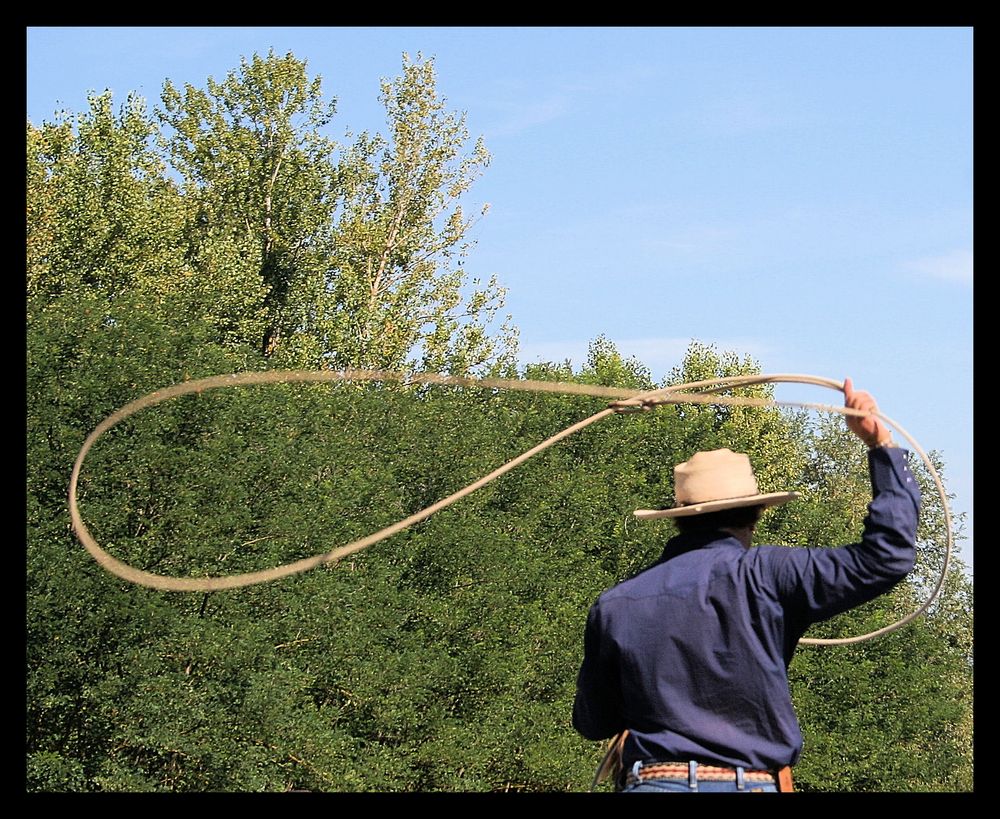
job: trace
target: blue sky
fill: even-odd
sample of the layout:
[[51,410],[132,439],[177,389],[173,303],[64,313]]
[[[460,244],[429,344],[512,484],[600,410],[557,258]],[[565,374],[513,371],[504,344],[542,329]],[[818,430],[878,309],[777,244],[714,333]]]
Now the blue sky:
[[[691,339],[753,356],[765,371],[852,378],[927,449],[942,453],[953,512],[967,515],[962,557],[971,566],[973,463],[972,394],[972,30],[968,28],[516,28],[76,28],[27,29],[27,117],[37,125],[60,109],[85,111],[87,92],[111,88],[118,103],[135,90],[155,106],[164,80],[203,87],[208,76],[221,79],[254,52],[294,53],[339,104],[329,135],[384,130],[384,113],[377,99],[379,78],[399,75],[403,52],[435,58],[439,89],[451,108],[466,112],[469,131],[484,138],[493,162],[469,196],[470,204],[491,204],[467,264],[476,275],[496,275],[509,291],[507,307],[520,331],[522,360],[584,360],[589,341],[603,334],[662,376],[678,363]],[[792,386],[777,388],[778,398],[837,403],[830,391]]]

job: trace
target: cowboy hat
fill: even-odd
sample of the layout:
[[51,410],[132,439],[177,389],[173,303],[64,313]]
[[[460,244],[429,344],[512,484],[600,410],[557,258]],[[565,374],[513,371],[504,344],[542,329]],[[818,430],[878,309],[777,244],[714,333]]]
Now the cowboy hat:
[[785,503],[798,497],[798,492],[781,492],[760,494],[749,458],[746,454],[734,453],[729,448],[695,453],[688,461],[677,465],[674,470],[675,482],[675,506],[669,509],[653,510],[640,509],[634,512],[635,517],[644,518],[676,517],[695,515],[739,507],[762,505],[771,506]]

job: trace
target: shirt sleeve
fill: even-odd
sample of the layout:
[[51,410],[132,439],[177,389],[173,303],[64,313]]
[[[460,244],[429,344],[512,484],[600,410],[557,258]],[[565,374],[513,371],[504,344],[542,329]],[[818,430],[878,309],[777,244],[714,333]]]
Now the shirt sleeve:
[[877,448],[869,451],[869,470],[873,495],[864,524],[862,538],[859,543],[833,548],[790,549],[771,553],[779,555],[776,577],[779,594],[791,611],[808,622],[823,620],[868,601],[889,590],[912,570],[915,559],[916,534],[921,496],[919,486],[907,463],[907,451],[897,448]]
[[621,689],[615,663],[610,655],[614,652],[613,642],[602,638],[600,606],[599,601],[591,609],[588,616],[584,639],[584,657],[578,677],[573,712],[573,726],[585,738],[596,740],[612,737],[624,728]]

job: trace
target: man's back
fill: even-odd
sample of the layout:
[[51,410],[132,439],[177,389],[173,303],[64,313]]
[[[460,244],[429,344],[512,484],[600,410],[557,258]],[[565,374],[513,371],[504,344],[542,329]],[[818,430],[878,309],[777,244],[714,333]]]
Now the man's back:
[[883,593],[911,570],[920,494],[901,449],[876,449],[868,455],[874,493],[861,542],[838,548],[797,549],[769,546],[751,548],[729,533],[717,530],[688,532],[670,540],[660,561],[638,575],[605,592],[590,611],[585,638],[585,657],[579,679],[573,723],[582,734],[595,740],[629,729],[622,760],[690,760],[771,771],[797,762],[802,740],[788,690],[787,667],[799,638],[812,622],[824,619]]
[[784,652],[786,625],[780,603],[770,594],[761,594],[759,550],[746,550],[737,540],[722,533],[680,536],[671,542],[666,559],[604,594],[595,610],[596,626],[615,655],[613,662],[621,670],[622,714],[631,734],[629,756],[645,759],[700,759],[728,765],[769,768],[794,762],[780,757],[802,742],[794,715],[784,706],[789,700]]

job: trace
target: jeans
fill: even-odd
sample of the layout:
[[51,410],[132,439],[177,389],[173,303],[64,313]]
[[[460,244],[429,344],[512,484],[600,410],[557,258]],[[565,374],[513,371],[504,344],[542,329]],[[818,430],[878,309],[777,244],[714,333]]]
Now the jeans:
[[[691,772],[688,777],[650,778],[641,781],[635,776],[629,776],[627,783],[621,792],[626,793],[651,792],[661,793],[666,792],[699,793],[697,792],[774,793],[778,791],[776,782],[743,781],[743,768],[734,768],[732,780],[698,780],[696,763],[692,763]],[[636,762],[632,769],[633,774],[637,775],[642,766],[642,762]]]

